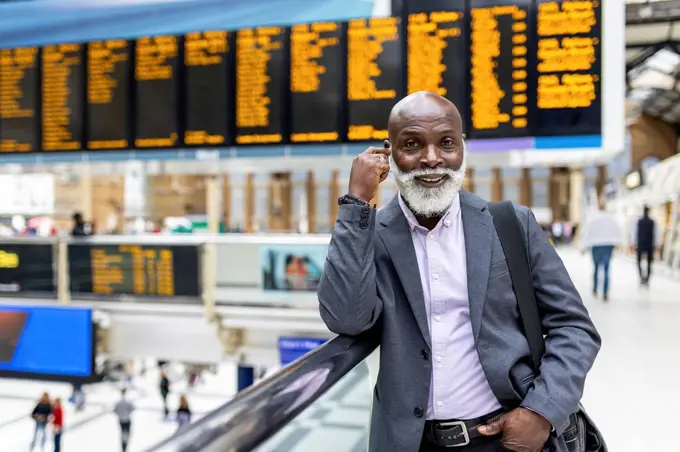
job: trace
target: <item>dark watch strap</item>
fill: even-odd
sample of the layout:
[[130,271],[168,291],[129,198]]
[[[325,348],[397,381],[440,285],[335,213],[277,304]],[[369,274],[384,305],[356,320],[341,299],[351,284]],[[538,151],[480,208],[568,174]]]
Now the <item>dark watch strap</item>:
[[338,203],[339,205],[348,204],[353,204],[363,206],[369,206],[368,202],[364,201],[356,196],[350,194],[346,194],[338,198]]

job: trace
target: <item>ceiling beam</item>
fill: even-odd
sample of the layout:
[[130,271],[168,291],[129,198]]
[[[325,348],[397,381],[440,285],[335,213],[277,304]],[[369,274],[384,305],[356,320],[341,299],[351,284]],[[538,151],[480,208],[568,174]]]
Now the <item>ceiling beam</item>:
[[632,3],[626,4],[626,25],[653,23],[671,22],[676,20],[680,20],[680,0],[667,0],[663,1],[646,3]]

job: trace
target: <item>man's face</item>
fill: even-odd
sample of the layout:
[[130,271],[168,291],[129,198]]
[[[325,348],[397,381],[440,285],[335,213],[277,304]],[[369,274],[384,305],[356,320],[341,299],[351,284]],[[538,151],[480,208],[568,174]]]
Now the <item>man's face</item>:
[[455,199],[463,183],[465,172],[465,146],[461,131],[462,127],[460,118],[453,107],[431,99],[427,105],[417,105],[394,120],[391,131],[391,144],[392,154],[390,159],[391,171],[405,201],[417,216],[426,217],[437,217],[444,213]]

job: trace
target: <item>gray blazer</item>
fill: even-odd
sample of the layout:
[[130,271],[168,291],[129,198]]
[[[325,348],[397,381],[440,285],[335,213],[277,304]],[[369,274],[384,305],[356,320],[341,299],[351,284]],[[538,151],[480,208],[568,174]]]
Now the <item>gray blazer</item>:
[[[345,335],[357,335],[374,327],[381,328],[380,369],[373,396],[369,451],[374,452],[417,452],[422,437],[431,381],[432,363],[427,358],[431,347],[423,293],[415,251],[405,217],[395,196],[384,209],[377,210],[356,205],[344,205],[340,207],[318,292],[321,317],[332,332]],[[539,308],[546,337],[546,353],[542,360],[539,375],[535,375],[530,366],[530,351],[523,333],[507,264],[486,201],[462,189],[460,195],[467,258],[468,284],[471,324],[482,367],[492,390],[503,407],[509,410],[521,405],[540,413],[555,426],[550,441],[553,451],[565,452],[567,448],[561,435],[568,424],[568,415],[576,411],[583,392],[585,378],[593,363],[600,347],[600,338],[560,258],[528,208],[516,205],[516,213],[523,226]]]

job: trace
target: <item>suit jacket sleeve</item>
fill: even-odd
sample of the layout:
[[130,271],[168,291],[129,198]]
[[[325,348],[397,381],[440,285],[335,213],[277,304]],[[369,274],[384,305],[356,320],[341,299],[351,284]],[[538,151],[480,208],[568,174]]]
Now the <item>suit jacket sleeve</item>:
[[336,223],[333,230],[322,277],[319,284],[318,293],[321,317],[329,329],[337,334],[348,335],[357,335],[370,329],[378,320],[382,312],[382,303],[377,294],[374,242],[376,209],[357,205],[341,205]]
[[520,208],[519,217],[523,222],[527,237],[527,246],[537,301],[545,337],[546,350],[540,365],[540,373],[527,393],[521,405],[538,413],[550,421],[557,435],[561,435],[568,424],[570,414],[577,411],[583,391],[586,376],[593,364],[600,347],[601,339],[561,259],[542,231],[531,211],[525,208]]

